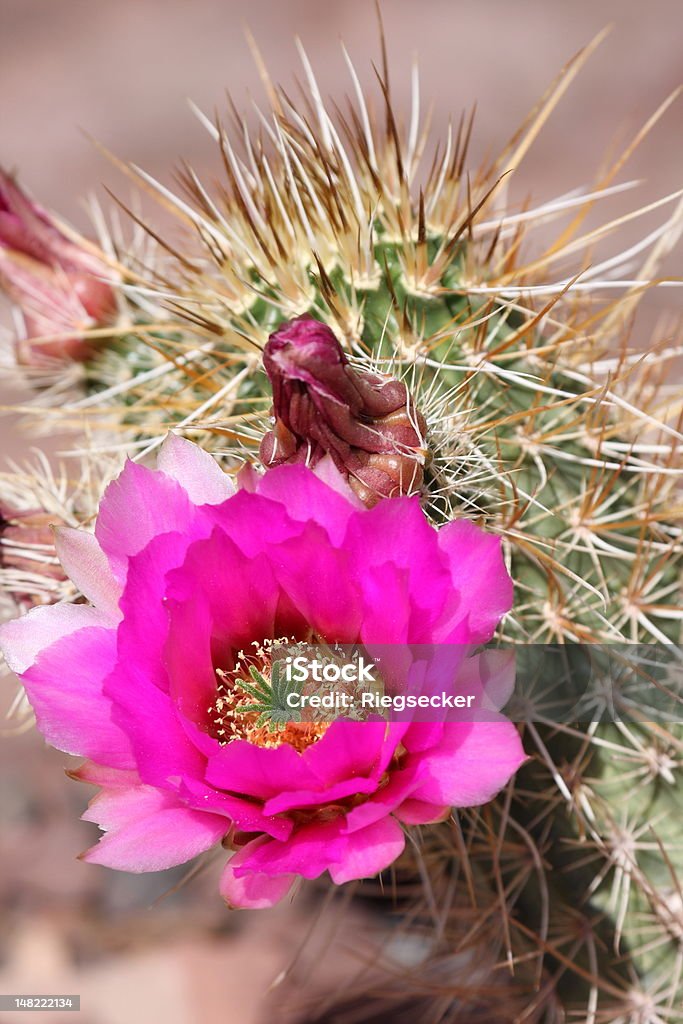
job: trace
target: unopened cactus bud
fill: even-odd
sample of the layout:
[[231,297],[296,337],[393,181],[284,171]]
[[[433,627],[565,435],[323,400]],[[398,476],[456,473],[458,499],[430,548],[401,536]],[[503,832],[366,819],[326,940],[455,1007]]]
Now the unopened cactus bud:
[[352,365],[329,327],[306,315],[287,322],[271,335],[264,351],[264,365],[272,386],[274,425],[261,442],[260,457],[266,467],[288,463],[305,462],[312,466],[329,454],[357,495],[369,507],[383,498],[419,492],[423,481],[426,424],[403,383],[396,379],[368,372]]
[[83,360],[92,355],[92,347],[87,338],[87,331],[112,321],[116,306],[114,291],[104,278],[110,275],[109,267],[98,256],[68,238],[58,227],[47,212],[27,197],[8,174],[0,169],[0,286],[21,311],[24,323],[24,337],[18,339],[16,345],[17,361],[24,364],[40,363],[42,357]]

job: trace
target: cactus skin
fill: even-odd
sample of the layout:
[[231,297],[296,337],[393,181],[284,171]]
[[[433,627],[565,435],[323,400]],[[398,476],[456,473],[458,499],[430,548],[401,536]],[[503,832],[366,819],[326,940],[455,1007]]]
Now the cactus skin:
[[[565,85],[592,47],[573,60],[530,120],[493,165],[468,177],[464,168],[472,122],[462,122],[441,147],[421,189],[416,178],[426,139],[415,130],[403,141],[391,105],[386,68],[380,82],[387,113],[383,129],[371,124],[360,88],[351,114],[332,119],[322,105],[306,59],[311,100],[296,110],[284,92],[272,90],[273,111],[264,120],[266,141],[251,139],[238,117],[234,134],[202,117],[220,147],[226,183],[210,194],[188,168],[180,174],[186,195],[180,200],[149,178],[142,180],[176,211],[188,238],[154,272],[129,274],[130,329],[86,367],[86,401],[54,410],[54,419],[87,412],[97,443],[130,443],[141,459],[158,444],[168,426],[184,430],[232,467],[243,457],[255,458],[268,423],[271,398],[259,354],[272,331],[303,312],[329,324],[358,367],[402,378],[427,422],[430,453],[423,491],[425,511],[435,523],[467,515],[501,534],[517,591],[514,611],[504,623],[499,639],[523,643],[681,642],[681,594],[680,397],[659,386],[677,350],[654,345],[646,359],[626,348],[629,321],[646,284],[633,284],[616,303],[595,268],[576,280],[592,242],[610,233],[614,224],[580,234],[582,222],[598,197],[607,201],[613,171],[596,182],[596,195],[521,214],[504,210],[505,173],[518,164]],[[421,896],[423,917],[435,894],[448,926],[419,977],[434,976],[449,995],[439,960],[459,949],[471,959],[486,950],[485,964],[496,979],[506,964],[505,998],[528,1008],[527,1021],[585,1020],[646,1024],[678,1020],[683,974],[682,730],[650,723],[540,726],[534,714],[523,728],[533,759],[496,802],[424,831],[420,856],[404,870],[428,875],[434,893]],[[573,218],[554,243],[522,259],[537,224],[569,212]],[[467,1001],[453,986],[451,1001],[485,1014],[484,988]],[[676,209],[654,255],[663,255],[682,217]],[[653,279],[654,258],[643,264],[643,281]],[[231,135],[244,140],[238,155]]]

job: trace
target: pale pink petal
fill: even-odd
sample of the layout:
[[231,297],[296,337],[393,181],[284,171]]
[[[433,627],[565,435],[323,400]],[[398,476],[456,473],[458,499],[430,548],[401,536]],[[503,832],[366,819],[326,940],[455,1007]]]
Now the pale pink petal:
[[82,816],[83,820],[96,823],[105,832],[115,831],[130,822],[142,819],[154,814],[161,810],[179,806],[177,798],[173,793],[163,791],[155,787],[142,784],[131,786],[118,786],[104,789],[90,800],[88,807]]
[[83,817],[87,820],[96,821],[107,831],[97,844],[82,855],[84,861],[132,872],[157,871],[188,861],[219,842],[227,830],[225,818],[218,815],[191,810],[178,804],[173,796],[145,786],[127,790],[116,790],[102,794],[93,801]]
[[139,774],[133,769],[125,770],[97,764],[92,761],[86,761],[76,769],[66,771],[67,775],[74,780],[109,789],[121,788],[128,789],[140,784]]
[[185,490],[194,504],[218,504],[224,501],[234,493],[235,487],[230,477],[222,471],[217,461],[207,452],[197,445],[173,433],[169,433],[161,446],[157,461],[157,468],[178,482]]
[[57,554],[66,574],[75,584],[81,593],[97,608],[111,617],[113,622],[119,621],[121,617],[119,602],[123,588],[114,576],[108,560],[94,535],[84,530],[58,526],[55,530],[55,545]]
[[49,606],[40,606],[31,610],[25,615],[0,625],[0,647],[11,670],[20,675],[32,665],[40,652],[63,637],[87,627],[111,625],[109,617],[96,609],[83,605],[60,604]]
[[35,712],[38,726],[45,738],[54,746],[68,753],[87,757],[102,765],[131,770],[135,765],[129,738],[113,720],[114,710],[111,702],[103,693],[104,681],[116,662],[116,635],[114,630],[99,628],[81,629],[62,638],[39,653],[34,664],[25,672],[22,678],[29,700]]
[[[464,661],[457,674],[457,692],[463,695],[473,696],[475,699],[472,706],[473,718],[486,717],[486,712],[491,711],[496,712],[505,707],[513,695],[516,675],[516,658],[514,650],[493,649],[485,651]],[[454,719],[465,717],[456,712]]]
[[347,480],[338,469],[331,456],[327,454],[314,465],[313,472],[316,477],[358,509],[364,509],[363,503],[350,486]]
[[393,811],[393,815],[400,821],[408,825],[429,824],[447,820],[452,813],[452,808],[448,806],[441,806],[415,799],[408,799]]
[[237,488],[247,491],[249,493],[256,493],[258,489],[258,485],[262,475],[257,470],[252,463],[245,462],[240,468],[236,476],[235,481]]

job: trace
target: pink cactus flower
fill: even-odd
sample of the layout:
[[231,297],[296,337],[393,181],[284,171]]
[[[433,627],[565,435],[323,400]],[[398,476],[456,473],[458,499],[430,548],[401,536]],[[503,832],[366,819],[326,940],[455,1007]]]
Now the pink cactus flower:
[[[263,651],[269,639],[285,637],[368,644],[467,644],[487,641],[512,603],[512,584],[501,557],[499,540],[464,519],[437,530],[427,523],[416,497],[390,498],[366,510],[330,461],[321,460],[318,476],[300,464],[251,475],[238,491],[207,452],[175,436],[167,437],[155,471],[130,462],[103,496],[94,535],[64,527],[56,532],[61,564],[90,603],[37,608],[0,628],[0,644],[11,667],[21,677],[45,739],[57,748],[89,759],[73,775],[102,787],[84,816],[105,830],[100,842],[82,856],[87,861],[137,873],[183,863],[221,842],[234,851],[223,872],[220,891],[232,907],[266,907],[284,897],[298,876],[313,878],[328,870],[335,883],[376,875],[402,853],[406,826],[440,820],[454,807],[481,804],[498,793],[525,758],[516,728],[496,712],[489,721],[333,721],[325,725],[294,722],[272,733],[248,716],[234,716],[226,733],[219,689],[249,645]],[[479,669],[469,685],[500,692],[509,688],[495,659]]]
[[104,278],[111,277],[111,272],[102,259],[66,236],[46,211],[27,197],[11,176],[0,169],[0,286],[20,309],[24,322],[24,336],[17,341],[16,352],[19,363],[31,364],[47,357],[80,360],[92,356],[92,346],[84,336],[88,329],[111,322],[116,306],[113,288]]

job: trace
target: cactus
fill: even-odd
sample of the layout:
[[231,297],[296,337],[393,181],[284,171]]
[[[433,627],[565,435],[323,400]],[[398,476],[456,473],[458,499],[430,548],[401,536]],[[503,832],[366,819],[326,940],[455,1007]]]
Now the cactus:
[[[632,147],[584,193],[519,211],[506,207],[507,179],[598,39],[574,58],[497,160],[471,174],[465,169],[473,119],[466,117],[428,157],[428,137],[420,128],[417,78],[408,132],[403,134],[393,108],[386,62],[379,77],[384,123],[373,122],[355,70],[344,50],[356,99],[347,112],[328,113],[303,50],[307,90],[301,107],[264,78],[271,105],[255,138],[236,112],[230,127],[196,112],[218,144],[224,182],[207,189],[188,166],[180,170],[181,197],[134,168],[130,173],[179,219],[181,239],[157,239],[157,254],[136,254],[108,238],[104,252],[120,279],[120,315],[97,354],[83,363],[76,396],[57,407],[43,391],[40,413],[43,422],[87,427],[94,460],[126,450],[145,459],[170,427],[189,433],[232,470],[245,458],[254,460],[269,425],[271,394],[260,356],[269,335],[285,321],[304,313],[328,324],[358,368],[401,378],[428,426],[422,503],[434,523],[469,515],[502,535],[517,598],[498,639],[519,644],[675,644],[681,642],[681,394],[665,382],[679,349],[666,338],[643,351],[627,346],[633,314],[683,225],[683,207],[678,194],[588,231],[584,221],[595,206],[629,185],[613,183]],[[545,723],[541,698],[522,718],[532,760],[494,803],[428,829],[395,875],[401,934],[431,928],[428,953],[398,993],[410,1013],[426,999],[425,1019],[465,1019],[436,1015],[438,1007],[484,1020],[657,1022],[679,1020],[683,985],[683,729],[641,712],[598,723]],[[673,207],[659,231],[590,267],[592,246],[654,206]],[[381,1015],[386,979],[359,984],[358,999],[378,994],[378,1011],[351,1019],[400,1019]],[[535,227],[562,220],[557,239],[531,253]],[[473,980],[472,965],[481,954],[485,969]]]
[[[235,118],[242,154],[225,126],[201,118],[218,142],[227,180],[210,193],[188,167],[180,175],[187,197],[180,199],[139,171],[134,172],[196,238],[164,243],[166,259],[147,269],[127,255],[116,267],[127,279],[127,309],[108,342],[83,368],[85,397],[39,414],[49,422],[83,423],[110,442],[113,431],[141,457],[158,444],[168,426],[183,429],[229,459],[255,458],[267,426],[271,392],[259,356],[270,333],[285,320],[305,312],[329,324],[360,366],[403,378],[429,425],[429,454],[424,492],[425,510],[436,522],[467,514],[503,533],[518,591],[515,613],[506,624],[504,638],[527,641],[678,641],[682,618],[677,610],[681,509],[676,487],[679,476],[681,397],[659,383],[679,351],[673,343],[659,343],[646,352],[627,348],[629,320],[641,296],[654,285],[653,267],[675,240],[683,222],[680,201],[660,229],[631,249],[586,269],[587,249],[643,210],[580,234],[587,212],[621,186],[610,185],[623,160],[603,174],[589,194],[509,214],[502,205],[506,174],[516,169],[539,126],[592,47],[574,58],[531,120],[493,164],[471,175],[464,170],[472,121],[462,122],[436,153],[422,188],[415,183],[428,140],[418,129],[417,91],[408,140],[399,136],[386,71],[380,81],[387,108],[385,129],[372,125],[361,91],[350,114],[333,119],[324,107],[305,54],[310,96],[300,113],[283,92],[272,90],[272,116],[261,115],[265,138],[250,139],[244,122]],[[539,256],[523,257],[534,227],[568,213],[572,221]],[[651,249],[639,276],[625,282],[616,276],[633,261],[634,250]]]

